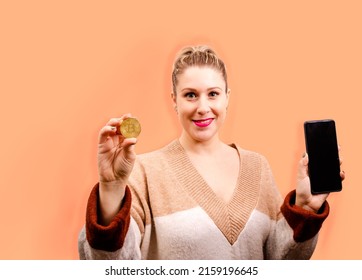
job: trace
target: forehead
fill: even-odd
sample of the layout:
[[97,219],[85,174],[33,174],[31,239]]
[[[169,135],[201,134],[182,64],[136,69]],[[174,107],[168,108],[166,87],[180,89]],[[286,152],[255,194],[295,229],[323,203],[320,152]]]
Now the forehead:
[[202,67],[198,66],[192,66],[185,69],[182,73],[178,75],[178,83],[177,88],[181,90],[184,88],[208,88],[219,87],[224,90],[225,86],[225,82],[223,77],[220,71],[214,68],[205,66]]

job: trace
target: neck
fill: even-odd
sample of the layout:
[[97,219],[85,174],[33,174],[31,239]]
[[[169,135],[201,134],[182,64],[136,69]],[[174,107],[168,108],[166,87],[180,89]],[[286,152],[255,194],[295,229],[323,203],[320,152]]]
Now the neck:
[[201,154],[205,154],[209,155],[214,153],[218,151],[223,147],[224,143],[219,139],[218,135],[216,135],[209,140],[205,141],[198,141],[194,139],[191,138],[187,133],[183,132],[180,137],[179,140],[182,147],[189,153]]

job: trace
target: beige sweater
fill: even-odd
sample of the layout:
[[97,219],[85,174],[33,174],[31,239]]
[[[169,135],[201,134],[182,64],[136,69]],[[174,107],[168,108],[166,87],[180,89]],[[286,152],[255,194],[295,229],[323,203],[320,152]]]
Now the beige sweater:
[[131,176],[121,210],[111,223],[106,227],[98,224],[98,183],[92,190],[87,207],[86,224],[79,236],[79,254],[81,259],[309,259],[314,251],[318,232],[329,211],[328,203],[324,204],[318,214],[312,213],[294,205],[295,191],[291,192],[283,201],[276,187],[269,165],[264,157],[256,153],[244,150],[236,146],[232,145],[238,151],[240,160],[240,170],[236,189],[230,202],[226,204],[216,196],[191,163],[185,151],[177,139],[162,149],[138,156]]

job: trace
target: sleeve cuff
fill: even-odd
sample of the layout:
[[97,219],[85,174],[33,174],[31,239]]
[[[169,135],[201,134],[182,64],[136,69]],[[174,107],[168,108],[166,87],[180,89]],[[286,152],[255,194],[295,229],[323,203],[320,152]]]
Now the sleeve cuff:
[[324,221],[329,215],[329,205],[327,201],[323,204],[317,213],[303,209],[303,208],[295,205],[296,190],[289,193],[286,197],[282,206],[281,207],[281,211],[285,218],[287,222],[294,231],[293,237],[296,242],[303,242],[310,239],[316,235],[319,231]]
[[97,183],[92,190],[88,200],[87,208],[86,213],[86,234],[88,242],[92,248],[100,250],[109,251],[115,251],[122,248],[129,226],[130,222],[131,198],[131,193],[128,187],[126,189],[124,198],[120,210],[113,220],[109,225],[105,226],[98,224],[99,190],[99,184]]

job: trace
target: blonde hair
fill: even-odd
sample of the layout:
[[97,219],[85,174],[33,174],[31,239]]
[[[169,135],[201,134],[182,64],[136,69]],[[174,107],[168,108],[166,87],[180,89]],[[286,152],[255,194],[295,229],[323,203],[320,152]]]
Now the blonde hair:
[[200,45],[196,46],[191,46],[185,47],[179,51],[176,57],[175,61],[173,65],[172,76],[172,81],[173,93],[176,94],[176,86],[178,82],[177,76],[182,73],[189,67],[194,66],[206,66],[211,67],[219,71],[222,75],[224,79],[226,87],[225,89],[226,93],[228,89],[226,68],[224,63],[218,56],[215,51],[208,46],[204,45]]

